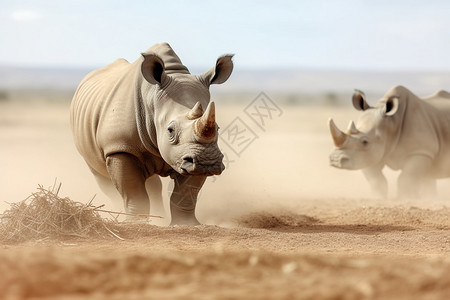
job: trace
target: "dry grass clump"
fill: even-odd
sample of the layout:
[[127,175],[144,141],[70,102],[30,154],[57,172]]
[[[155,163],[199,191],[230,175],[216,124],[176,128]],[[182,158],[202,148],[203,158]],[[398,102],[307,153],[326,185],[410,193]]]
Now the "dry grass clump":
[[102,206],[96,207],[92,205],[92,201],[86,204],[59,197],[58,194],[61,184],[55,190],[55,184],[51,190],[39,186],[37,191],[21,202],[10,204],[11,208],[0,215],[0,241],[7,242],[40,241],[49,239],[52,240],[64,240],[74,238],[103,237],[109,237],[113,235],[119,238],[112,230],[117,224],[111,220],[108,220],[101,217],[98,211]]

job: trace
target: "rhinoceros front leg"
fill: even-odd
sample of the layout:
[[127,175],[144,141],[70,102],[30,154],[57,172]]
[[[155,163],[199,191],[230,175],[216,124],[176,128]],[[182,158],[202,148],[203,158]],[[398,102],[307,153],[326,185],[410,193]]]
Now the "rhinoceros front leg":
[[431,199],[436,199],[438,195],[437,192],[437,183],[436,179],[427,177],[428,178],[424,178],[423,183],[421,187],[420,195],[423,197]]
[[139,214],[148,215],[150,207],[149,199],[145,187],[145,172],[139,160],[132,155],[125,153],[117,153],[107,157],[106,162],[107,169],[112,182],[121,195],[124,202],[124,206],[127,213],[132,214]]
[[188,225],[196,225],[200,224],[196,218],[195,211],[198,194],[206,179],[206,176],[185,176],[177,174],[173,177],[174,181],[174,188],[170,198],[171,225],[181,224]]
[[369,168],[363,169],[363,173],[365,177],[368,181],[372,191],[374,194],[382,198],[386,199],[388,194],[388,185],[387,180],[382,171],[382,166],[374,166]]
[[150,201],[151,208],[150,210],[150,214],[156,216],[160,216],[164,217],[165,215],[162,193],[162,183],[160,177],[157,175],[151,177],[146,180],[146,190],[148,194]]
[[427,174],[430,169],[432,164],[432,160],[430,157],[423,155],[414,155],[407,158],[397,182],[398,186],[398,198],[419,198],[422,189],[427,181]]

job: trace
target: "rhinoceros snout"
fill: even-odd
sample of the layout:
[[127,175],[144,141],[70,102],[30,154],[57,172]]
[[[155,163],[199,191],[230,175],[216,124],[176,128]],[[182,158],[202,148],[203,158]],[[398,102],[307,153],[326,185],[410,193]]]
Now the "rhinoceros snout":
[[350,158],[346,156],[334,153],[330,155],[330,165],[337,168],[349,168],[350,160]]
[[211,164],[199,163],[195,157],[189,156],[185,156],[182,160],[181,166],[180,167],[182,175],[204,175],[208,176],[215,175],[219,175],[224,171],[225,167],[221,160]]

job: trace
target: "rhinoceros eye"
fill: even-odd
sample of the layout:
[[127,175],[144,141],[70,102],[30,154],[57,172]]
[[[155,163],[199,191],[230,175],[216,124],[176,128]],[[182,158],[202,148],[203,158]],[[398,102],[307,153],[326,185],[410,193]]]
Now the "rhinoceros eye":
[[172,122],[171,122],[168,127],[167,130],[168,134],[169,142],[174,143],[178,142],[177,141],[177,136],[175,124]]
[[361,142],[363,145],[363,146],[367,146],[369,143],[370,142],[366,139],[362,139]]

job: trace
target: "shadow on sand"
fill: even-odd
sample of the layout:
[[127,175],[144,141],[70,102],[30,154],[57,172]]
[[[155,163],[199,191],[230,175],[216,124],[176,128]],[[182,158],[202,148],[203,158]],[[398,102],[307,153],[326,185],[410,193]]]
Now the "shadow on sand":
[[265,212],[261,212],[257,213],[252,213],[241,217],[236,220],[239,226],[258,229],[264,229],[272,231],[290,233],[321,233],[332,232],[371,235],[375,235],[381,233],[400,231],[410,231],[415,229],[413,227],[405,226],[400,226],[388,224],[338,224],[326,223],[317,218],[305,215],[289,214],[273,214]]

